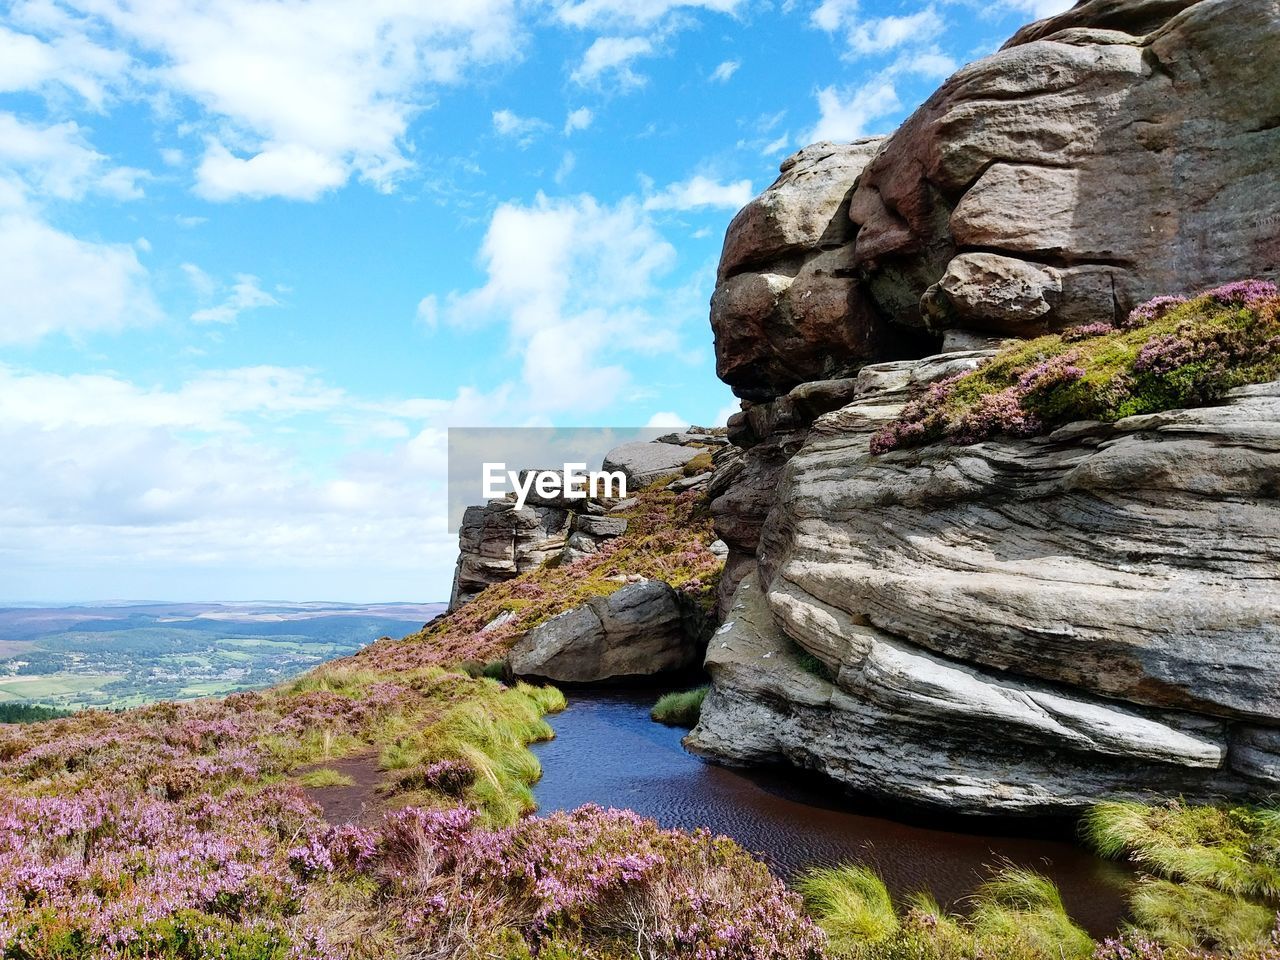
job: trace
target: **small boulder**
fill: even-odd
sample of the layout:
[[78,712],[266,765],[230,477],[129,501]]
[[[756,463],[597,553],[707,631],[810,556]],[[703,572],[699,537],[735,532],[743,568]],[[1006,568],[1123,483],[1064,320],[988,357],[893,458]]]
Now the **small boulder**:
[[589,683],[657,675],[696,667],[702,657],[705,617],[700,608],[661,581],[643,580],[559,614],[527,632],[514,646],[509,657],[512,670],[517,676],[538,678],[561,683]]
[[603,471],[622,471],[628,482],[628,492],[633,492],[667,475],[679,472],[683,466],[703,452],[700,448],[659,442],[637,441],[623,444],[610,451],[603,460]]

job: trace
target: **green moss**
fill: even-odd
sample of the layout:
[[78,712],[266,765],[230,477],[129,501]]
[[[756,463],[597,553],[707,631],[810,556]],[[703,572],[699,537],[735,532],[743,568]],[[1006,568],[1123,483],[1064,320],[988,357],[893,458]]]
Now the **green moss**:
[[660,698],[651,711],[651,718],[657,722],[672,726],[691,728],[697,724],[702,704],[709,690],[706,685],[692,690],[667,693]]

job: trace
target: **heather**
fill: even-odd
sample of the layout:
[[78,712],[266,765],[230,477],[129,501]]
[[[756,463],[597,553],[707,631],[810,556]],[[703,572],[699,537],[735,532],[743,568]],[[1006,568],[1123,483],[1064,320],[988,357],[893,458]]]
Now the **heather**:
[[378,641],[355,656],[357,663],[380,670],[412,669],[425,664],[467,663],[479,672],[484,664],[496,674],[511,645],[528,629],[595,596],[607,595],[628,583],[643,578],[661,580],[711,607],[723,562],[708,548],[717,538],[703,497],[697,492],[671,493],[661,480],[638,494],[634,506],[613,515],[628,519],[626,535],[602,542],[598,552],[568,564],[551,562],[502,583],[491,585],[472,601],[401,641]]
[[1280,812],[1274,808],[1191,805],[1174,801],[1152,805],[1116,802],[1101,804],[1088,813],[1082,827],[1087,840],[1101,856],[1126,857],[1144,872],[1130,899],[1135,934],[1170,947],[1239,951],[1256,950],[1274,942],[1280,908]]
[[1228,284],[1192,297],[1160,297],[1138,306],[1122,324],[1095,322],[1029,341],[1010,344],[975,371],[935,383],[906,405],[897,419],[873,436],[870,449],[877,454],[943,440],[958,445],[973,444],[995,436],[1030,437],[1046,433],[1065,423],[1081,420],[1112,422],[1129,416],[1215,403],[1234,387],[1280,378],[1280,295],[1273,283],[1253,280]]

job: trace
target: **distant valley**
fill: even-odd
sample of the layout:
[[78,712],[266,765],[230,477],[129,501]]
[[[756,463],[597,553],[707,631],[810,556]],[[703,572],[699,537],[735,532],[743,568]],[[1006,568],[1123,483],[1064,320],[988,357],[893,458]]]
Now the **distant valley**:
[[319,602],[313,603],[152,603],[0,608],[0,705],[23,704],[73,709],[88,707],[121,708],[166,699],[186,699],[266,686],[294,676],[323,661],[347,655],[382,636],[398,637],[416,630],[444,609],[444,604],[391,603],[363,605]]

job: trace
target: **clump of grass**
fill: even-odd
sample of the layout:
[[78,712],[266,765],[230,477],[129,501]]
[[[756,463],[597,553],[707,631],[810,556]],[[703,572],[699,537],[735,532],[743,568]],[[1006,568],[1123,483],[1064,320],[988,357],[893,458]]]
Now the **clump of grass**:
[[309,788],[319,788],[343,786],[351,786],[355,784],[354,778],[331,768],[322,768],[304,773],[299,779],[302,785]]
[[691,728],[697,724],[703,702],[709,689],[706,685],[692,690],[668,693],[662,696],[651,710],[651,717],[654,721],[670,726]]
[[[543,715],[565,708],[564,696],[557,689],[520,683],[511,688],[489,678],[470,682],[466,697],[450,705],[428,725],[408,729],[383,744],[378,765],[387,771],[417,771],[439,766],[442,762],[457,761],[469,770],[468,781],[461,798],[479,810],[482,822],[490,826],[507,826],[535,808],[531,787],[542,776],[539,762],[527,748],[529,744],[550,739],[554,734]],[[395,782],[411,788],[421,779],[410,773],[402,773]]]
[[808,909],[829,937],[831,956],[853,960],[970,960],[975,957],[997,960],[1086,960],[1096,948],[1089,936],[1071,921],[1052,882],[1033,871],[1006,865],[975,893],[972,915],[967,918],[948,913],[928,894],[917,894],[907,899],[903,913],[897,911],[882,879],[866,867],[850,865],[809,871],[797,884]]
[[1134,925],[1144,935],[1155,939],[1165,945],[1189,949],[1204,947],[1215,949],[1237,950],[1266,943],[1276,921],[1276,910],[1199,883],[1179,883],[1147,876],[1138,886],[1129,901]]
[[1009,866],[983,884],[975,894],[971,922],[974,931],[981,942],[1015,947],[1023,956],[1075,958],[1087,958],[1093,953],[1094,943],[1087,933],[1071,921],[1055,885],[1048,878],[1028,869]]
[[1217,949],[1240,949],[1258,945],[1266,941],[1280,906],[1280,811],[1271,808],[1192,805],[1176,802],[1155,805],[1115,802],[1096,805],[1084,818],[1081,830],[1087,842],[1102,856],[1128,858],[1146,873],[1130,900],[1136,930],[1179,947],[1207,947]]
[[474,679],[485,678],[497,680],[505,680],[508,676],[508,665],[505,659],[497,659],[487,662],[483,662],[472,660],[463,661],[457,668]]
[[337,665],[323,665],[303,675],[286,687],[287,693],[301,693],[313,691],[333,693],[344,696],[353,697],[359,695],[371,685],[385,678],[373,670],[341,664]]
[[899,922],[890,894],[882,879],[868,868],[857,865],[845,865],[840,867],[814,869],[802,876],[796,884],[806,906],[830,938],[832,950],[839,954],[849,953],[862,946],[883,941],[899,931]]
[[1245,281],[1210,290],[1192,299],[1162,297],[1138,307],[1120,327],[1103,321],[1006,347],[975,371],[936,383],[905,407],[897,420],[872,437],[871,452],[877,454],[944,440],[964,446],[998,435],[1031,437],[1077,419],[1110,422],[1134,415],[1214,403],[1233,387],[1280,378],[1280,294],[1272,283]]

